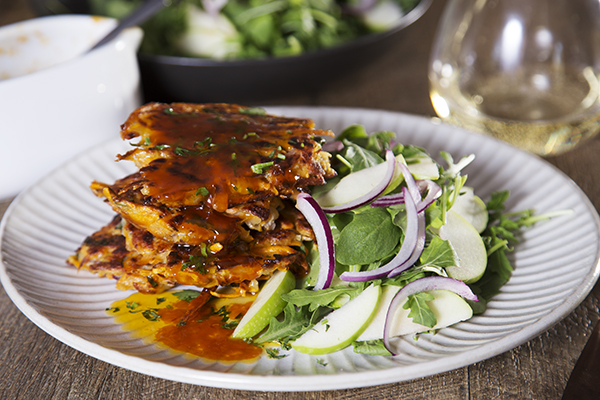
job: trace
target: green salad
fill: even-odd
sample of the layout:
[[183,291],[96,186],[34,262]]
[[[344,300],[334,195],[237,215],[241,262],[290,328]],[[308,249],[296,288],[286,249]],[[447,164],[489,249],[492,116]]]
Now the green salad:
[[238,324],[233,336],[261,345],[279,344],[268,353],[283,356],[280,350],[294,349],[306,354],[327,354],[352,345],[355,352],[376,355],[395,355],[391,339],[398,336],[434,331],[467,319],[484,311],[488,300],[508,281],[513,270],[507,254],[517,240],[519,231],[537,222],[563,213],[537,215],[531,210],[513,213],[505,213],[505,204],[509,197],[509,191],[494,192],[487,203],[477,196],[462,171],[475,158],[472,154],[455,161],[449,153],[441,153],[445,166],[440,165],[422,148],[394,143],[395,133],[385,131],[368,134],[361,125],[348,127],[326,148],[333,154],[333,164],[339,175],[325,186],[316,188],[311,194],[299,194],[296,205],[312,226],[317,244],[306,243],[311,272],[305,280],[297,281],[290,272],[277,272],[261,290],[249,311]]
[[[416,7],[420,0],[181,0],[172,4],[143,25],[144,37],[140,51],[144,53],[218,59],[236,59],[289,56],[337,45],[367,34],[392,29],[403,15]],[[119,19],[127,15],[141,4],[142,0],[89,0],[92,13]]]

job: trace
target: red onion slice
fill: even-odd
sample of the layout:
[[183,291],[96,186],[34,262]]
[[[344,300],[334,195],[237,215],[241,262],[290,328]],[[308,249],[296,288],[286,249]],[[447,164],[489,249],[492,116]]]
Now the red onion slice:
[[478,301],[477,297],[471,290],[468,285],[461,281],[450,278],[438,276],[432,276],[418,279],[407,284],[398,291],[390,304],[386,317],[386,321],[384,325],[383,341],[386,348],[394,356],[396,355],[390,344],[390,332],[392,320],[397,310],[408,296],[416,294],[421,292],[438,289],[448,290],[453,292],[468,300]]
[[[370,206],[378,206],[387,207],[393,205],[404,204],[404,193],[399,193],[383,196],[375,200]],[[428,182],[434,183],[432,181],[420,180],[415,181],[418,190],[420,194],[419,200],[425,192],[429,186]],[[404,171],[403,174],[404,177]]]
[[296,207],[304,216],[312,228],[314,233],[319,252],[319,259],[320,263],[319,272],[314,290],[319,290],[328,288],[331,284],[335,268],[335,264],[334,243],[331,230],[326,215],[313,197],[305,193],[300,193],[297,197]]
[[396,276],[405,271],[414,265],[419,258],[423,251],[425,246],[426,236],[426,220],[424,212],[418,212],[418,228],[417,241],[415,247],[411,256],[408,260],[392,270],[387,276],[388,278],[392,278]]
[[408,168],[405,164],[398,162],[398,166],[401,170],[407,187],[409,192],[413,199],[416,204],[421,200],[421,194],[418,187],[416,182],[412,174]]
[[381,278],[387,276],[390,272],[403,265],[410,259],[414,252],[418,240],[419,226],[419,217],[417,212],[416,205],[409,193],[407,188],[403,186],[402,190],[406,200],[407,223],[404,240],[399,251],[393,259],[385,265],[373,270],[367,271],[345,272],[340,275],[340,279],[352,282],[361,282]]
[[367,193],[351,201],[337,206],[327,207],[322,207],[322,210],[327,213],[339,213],[349,211],[359,207],[371,201],[381,195],[385,190],[393,179],[395,170],[397,163],[394,155],[391,150],[386,150],[386,159],[387,169],[383,179],[371,190]]
[[394,194],[383,196],[377,199],[371,203],[372,208],[373,207],[387,207],[395,205],[404,204],[404,197],[403,193],[396,193],[398,194]]
[[322,149],[325,151],[330,152],[338,152],[340,151],[344,148],[344,144],[340,141],[335,140],[335,141],[328,142],[322,145]]
[[439,185],[434,182],[429,180],[419,181],[419,183],[424,182],[426,186],[424,193],[427,193],[425,197],[418,204],[417,211],[421,212],[428,208],[436,199],[440,197],[442,193],[442,189]]
[[[418,180],[416,184],[420,194],[417,204],[417,211],[422,212],[432,204],[436,199],[440,197],[442,190],[440,186],[431,180]],[[396,194],[382,196],[371,203],[371,207],[389,207],[395,205],[404,204],[404,196],[401,192]],[[422,194],[426,193],[426,198],[421,199]]]

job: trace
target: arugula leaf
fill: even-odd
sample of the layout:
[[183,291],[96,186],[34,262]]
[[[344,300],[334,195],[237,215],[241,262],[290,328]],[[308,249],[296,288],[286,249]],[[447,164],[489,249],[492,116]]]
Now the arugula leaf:
[[282,322],[273,316],[266,331],[260,336],[254,340],[254,343],[264,343],[274,341],[278,341],[284,344],[299,337],[305,332],[311,329],[321,316],[319,310],[309,311],[308,307],[304,307],[297,309],[293,304],[288,303],[283,311],[284,315]]
[[489,219],[488,226],[482,235],[488,254],[488,264],[485,272],[480,280],[470,285],[481,300],[478,304],[471,304],[476,314],[484,311],[486,303],[495,295],[499,293],[502,286],[507,283],[511,276],[513,268],[506,254],[513,250],[509,245],[518,241],[517,234],[522,227],[530,227],[533,223],[570,212],[572,210],[567,210],[538,215],[533,215],[533,210],[526,210],[515,213],[504,213],[505,204],[511,194],[508,190],[492,193],[490,201],[486,204],[488,211]]
[[502,249],[494,252],[488,256],[488,264],[484,275],[476,282],[470,285],[476,293],[480,299],[486,300],[486,302],[490,300],[490,298],[499,293],[502,286],[507,283],[510,278],[512,271],[514,270],[506,255],[506,249]]
[[404,309],[410,309],[408,317],[413,319],[413,322],[422,325],[432,328],[436,325],[437,321],[436,317],[427,304],[426,301],[434,300],[434,296],[426,292],[423,292],[408,296],[405,304],[403,306]]
[[353,265],[357,264],[361,265],[370,264],[388,256],[397,246],[401,236],[401,230],[393,222],[391,216],[384,208],[376,207],[370,207],[355,215],[353,220],[342,229],[336,244],[336,258],[339,263],[346,265]]
[[355,353],[371,355],[391,356],[392,354],[388,351],[383,342],[383,340],[379,340],[365,341],[357,341],[353,343],[354,351]]
[[505,203],[508,199],[511,193],[507,190],[502,191],[498,191],[491,194],[491,198],[486,204],[487,209],[490,214],[494,215],[495,219],[499,218],[500,212],[504,211],[505,207]]
[[299,289],[293,290],[281,296],[284,301],[300,307],[308,305],[310,313],[320,307],[327,307],[341,296],[350,296],[350,298],[355,298],[360,291],[359,288],[343,286],[340,285],[316,291],[305,289]]

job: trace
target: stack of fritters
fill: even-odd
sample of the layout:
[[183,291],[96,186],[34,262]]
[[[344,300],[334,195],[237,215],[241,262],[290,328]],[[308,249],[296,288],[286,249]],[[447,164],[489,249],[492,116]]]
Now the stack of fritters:
[[238,296],[257,291],[259,280],[268,278],[276,269],[290,269],[299,274],[307,273],[308,267],[302,247],[302,240],[313,240],[312,231],[302,216],[293,206],[297,193],[307,191],[309,186],[325,184],[326,179],[336,175],[329,165],[329,153],[323,152],[316,136],[331,135],[329,131],[315,130],[312,120],[271,116],[258,109],[226,104],[150,103],[133,112],[122,126],[121,135],[124,140],[140,139],[133,150],[118,156],[118,160],[132,160],[139,171],[110,184],[93,182],[91,187],[95,194],[104,198],[118,214],[112,222],[87,238],[68,263],[101,275],[118,278],[117,289],[135,289],[144,293],[158,293],[177,284],[194,285],[209,289],[217,296]]

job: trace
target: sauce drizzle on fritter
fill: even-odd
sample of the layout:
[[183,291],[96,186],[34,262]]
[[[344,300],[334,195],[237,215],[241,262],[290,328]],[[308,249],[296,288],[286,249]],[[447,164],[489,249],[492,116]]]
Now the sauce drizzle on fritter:
[[277,269],[290,269],[299,275],[307,273],[308,267],[302,248],[302,240],[312,240],[312,232],[301,214],[294,208],[293,201],[298,193],[308,191],[310,186],[323,184],[336,173],[329,166],[329,154],[321,150],[319,136],[332,135],[329,131],[316,130],[311,120],[272,116],[253,108],[227,104],[150,103],[134,111],[122,126],[121,135],[124,140],[138,140],[134,149],[116,158],[135,162],[138,171],[111,184],[93,182],[91,188],[95,194],[105,199],[119,216],[110,224],[91,235],[68,261],[72,265],[98,274],[118,278],[118,289],[135,289],[143,293],[158,293],[179,283],[209,288],[215,296],[242,296],[256,291],[259,280],[266,279]]

